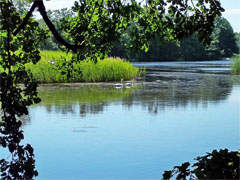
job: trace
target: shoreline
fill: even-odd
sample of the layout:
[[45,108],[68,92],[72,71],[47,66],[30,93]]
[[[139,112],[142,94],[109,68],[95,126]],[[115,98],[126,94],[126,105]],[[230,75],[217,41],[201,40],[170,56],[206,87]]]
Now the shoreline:
[[[76,87],[87,86],[92,86],[90,85],[97,86],[114,86],[115,84],[121,82],[119,81],[113,81],[109,82],[61,82],[55,83],[57,82],[53,83],[38,83],[38,88],[44,87],[55,86],[71,87],[78,86]],[[139,80],[129,80],[122,82],[125,83],[132,83],[136,85],[141,84],[141,79],[137,79]]]

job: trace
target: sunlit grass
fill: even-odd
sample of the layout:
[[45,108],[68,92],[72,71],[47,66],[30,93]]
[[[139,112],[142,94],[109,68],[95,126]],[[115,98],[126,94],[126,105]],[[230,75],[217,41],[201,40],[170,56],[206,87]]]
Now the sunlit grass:
[[31,72],[33,75],[34,79],[38,81],[39,82],[47,82],[45,83],[52,82],[57,82],[57,78],[58,72],[54,66],[43,60],[41,60],[35,65],[34,65],[31,63],[26,65],[26,69],[31,71]]
[[97,82],[102,81],[100,82],[107,81],[117,81],[121,79],[126,80],[134,78],[138,75],[138,69],[134,67],[130,63],[120,59],[108,58],[103,60],[99,60],[95,63],[91,61],[82,61],[80,64],[80,68],[82,72],[82,80],[84,81]]
[[232,74],[236,75],[240,75],[240,54],[235,54],[233,58],[232,70]]
[[41,51],[41,60],[35,65],[31,63],[26,65],[26,69],[30,70],[32,73],[34,78],[39,82],[45,83],[54,82],[105,82],[112,81],[129,80],[141,75],[145,71],[140,70],[132,65],[131,63],[117,58],[107,58],[103,60],[98,60],[96,63],[92,61],[88,60],[82,61],[78,63],[74,63],[73,66],[75,70],[70,78],[68,78],[64,75],[60,73],[56,66],[48,62],[50,61],[55,62],[58,64],[65,58],[68,60],[71,59],[71,53],[67,54],[67,56],[64,52],[58,51]]

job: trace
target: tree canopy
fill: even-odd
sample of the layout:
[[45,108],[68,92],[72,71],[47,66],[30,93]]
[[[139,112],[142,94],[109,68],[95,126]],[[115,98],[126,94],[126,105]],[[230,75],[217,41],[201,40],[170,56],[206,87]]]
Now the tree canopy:
[[134,0],[129,1],[125,0],[83,0],[75,1],[74,5],[72,9],[77,15],[73,17],[68,16],[62,23],[62,27],[72,44],[69,44],[62,40],[52,23],[49,21],[44,4],[42,0],[33,1],[33,2],[31,7],[23,22],[13,34],[17,34],[19,30],[23,28],[32,12],[37,8],[54,36],[58,41],[69,49],[75,51],[81,49],[77,54],[101,54],[104,52],[109,51],[112,41],[116,41],[126,29],[126,28],[132,24],[138,24],[138,26],[132,29],[131,40],[131,44],[128,46],[136,46],[137,49],[147,49],[149,45],[149,39],[156,36],[163,38],[180,39],[185,36],[188,36],[196,32],[200,40],[205,43],[209,43],[211,38],[211,33],[213,30],[213,26],[215,17],[220,15],[224,10],[221,5],[219,0],[200,0],[196,1],[190,0],[163,0],[147,1],[147,4],[145,5]]
[[[46,40],[46,32],[39,28],[38,24],[31,16],[34,10],[38,10],[49,29],[57,41],[69,50],[74,51],[75,55],[71,61],[66,62],[67,70],[71,71],[71,66],[73,62],[88,58],[94,59],[104,57],[110,50],[113,42],[119,39],[122,34],[130,25],[139,24],[132,29],[130,46],[139,49],[148,49],[150,39],[156,36],[167,39],[180,39],[185,36],[189,36],[196,32],[199,40],[205,43],[209,43],[211,39],[211,34],[213,30],[214,20],[217,16],[220,16],[224,9],[222,8],[219,0],[161,0],[147,1],[146,6],[134,0],[80,0],[75,2],[72,9],[76,15],[72,17],[68,17],[62,20],[61,30],[66,34],[67,40],[62,37],[48,16],[43,0],[35,0],[27,1],[32,3],[29,10],[23,18],[20,17],[25,12],[17,12],[12,0],[0,0],[0,49],[1,83],[0,90],[1,102],[0,145],[9,151],[10,158],[0,159],[0,165],[1,179],[31,179],[38,174],[35,168],[35,163],[33,149],[29,144],[25,146],[20,143],[24,137],[21,128],[21,117],[28,114],[28,106],[41,101],[37,96],[37,84],[32,77],[31,73],[27,72],[24,65],[29,62],[36,63],[40,60],[39,49],[40,42]],[[23,84],[21,87],[19,83]]]
[[110,56],[119,56],[119,57],[136,61],[164,61],[168,60],[173,61],[181,60],[185,61],[202,60],[214,60],[223,58],[230,57],[235,53],[239,53],[239,48],[237,45],[237,32],[235,35],[229,22],[225,18],[221,17],[216,17],[214,24],[214,29],[211,35],[211,40],[209,45],[205,45],[198,40],[196,33],[188,37],[186,37],[177,41],[170,41],[159,37],[155,37],[150,40],[150,44],[148,52],[142,51],[136,54],[133,49],[125,46],[124,44],[129,44],[129,41],[131,41],[131,26],[123,34],[119,43],[117,41],[114,45],[110,53]]

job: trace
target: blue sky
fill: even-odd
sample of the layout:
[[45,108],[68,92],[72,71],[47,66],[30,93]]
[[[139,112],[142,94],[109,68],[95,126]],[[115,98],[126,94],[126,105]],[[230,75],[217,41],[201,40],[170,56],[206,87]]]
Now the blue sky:
[[[223,17],[225,17],[231,24],[235,32],[240,32],[240,0],[220,0],[220,3],[221,1],[223,7],[225,8],[225,12],[223,13]],[[60,9],[66,7],[70,8],[73,4],[75,0],[52,0],[50,1],[45,1],[45,5],[47,9]]]

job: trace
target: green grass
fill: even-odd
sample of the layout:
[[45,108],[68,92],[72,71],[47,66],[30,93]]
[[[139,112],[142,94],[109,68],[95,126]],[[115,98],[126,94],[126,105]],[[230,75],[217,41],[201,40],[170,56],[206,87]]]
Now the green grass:
[[70,53],[66,54],[65,52],[61,51],[49,51],[45,50],[47,51],[41,51],[41,52],[40,54],[42,59],[41,60],[47,61],[52,60],[56,61],[57,60],[62,56],[68,58],[66,59],[70,59],[72,56],[72,54]]
[[71,57],[71,54],[66,55],[66,53],[61,51],[41,51],[40,56],[41,54],[41,60],[35,65],[32,63],[26,64],[26,69],[32,72],[34,79],[41,83],[61,82],[62,82],[66,81],[66,77],[65,79],[63,75],[61,78],[61,75],[57,69],[56,66],[49,63],[48,62],[48,61],[52,61],[57,62],[62,58],[60,57],[64,57],[68,59],[72,58]]
[[97,61],[96,65],[94,62],[90,61],[82,61],[80,64],[80,68],[82,72],[82,80],[85,81],[94,82],[113,81],[117,81],[121,79],[125,80],[135,78],[138,74],[138,69],[134,67],[130,63],[120,59],[108,58],[106,59]]
[[144,71],[132,66],[132,64],[128,62],[121,59],[113,58],[107,58],[103,60],[98,60],[96,64],[92,61],[85,60],[78,63],[73,63],[73,69],[75,70],[70,78],[67,78],[66,75],[62,75],[55,65],[48,63],[48,61],[53,61],[57,63],[57,64],[61,64],[64,57],[68,61],[71,57],[70,53],[66,55],[64,52],[58,51],[41,51],[41,60],[35,65],[31,63],[26,65],[26,69],[30,70],[32,72],[33,76],[37,81],[42,83],[59,82],[99,82],[118,81],[122,79],[125,80],[129,80],[141,75]]
[[235,54],[233,58],[234,62],[233,60],[232,69],[232,74],[236,75],[240,75],[240,54]]

